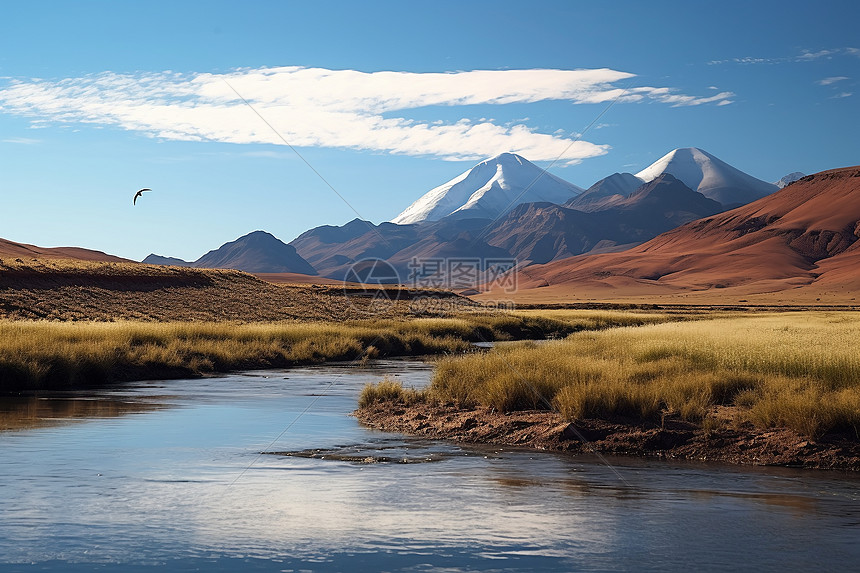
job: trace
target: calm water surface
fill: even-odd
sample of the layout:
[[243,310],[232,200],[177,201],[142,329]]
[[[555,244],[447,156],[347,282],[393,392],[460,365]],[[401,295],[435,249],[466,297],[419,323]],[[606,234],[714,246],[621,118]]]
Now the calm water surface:
[[[755,569],[759,571],[811,570],[856,571],[860,568],[860,480],[847,474],[652,462],[611,457],[612,468],[595,459],[423,441],[365,429],[349,416],[362,385],[388,373],[415,387],[428,383],[431,367],[415,361],[386,361],[362,368],[334,365],[284,371],[255,372],[214,379],[142,383],[111,390],[79,392],[45,398],[0,398],[0,571],[157,571],[442,570],[667,571]],[[259,455],[263,451],[301,453],[297,455]]]

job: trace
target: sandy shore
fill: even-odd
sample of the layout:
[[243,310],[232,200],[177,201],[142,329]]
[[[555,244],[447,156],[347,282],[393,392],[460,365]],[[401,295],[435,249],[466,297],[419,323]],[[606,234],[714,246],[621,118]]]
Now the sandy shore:
[[728,424],[708,432],[693,424],[677,420],[665,420],[661,426],[628,424],[621,421],[586,420],[569,423],[553,412],[531,411],[502,414],[485,409],[463,410],[449,406],[421,403],[408,406],[396,403],[376,403],[353,413],[361,423],[373,428],[429,438],[472,443],[529,447],[534,449],[575,453],[594,453],[724,462],[739,464],[860,471],[860,442],[841,436],[827,436],[814,442],[788,429],[757,430],[749,424],[735,428]]

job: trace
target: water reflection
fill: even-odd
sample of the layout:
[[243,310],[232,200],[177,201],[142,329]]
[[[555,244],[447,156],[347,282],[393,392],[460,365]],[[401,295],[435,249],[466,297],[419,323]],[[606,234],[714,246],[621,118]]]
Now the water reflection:
[[167,407],[167,405],[151,401],[128,400],[121,396],[106,394],[77,396],[76,395],[61,395],[0,396],[0,431],[22,430],[47,427],[79,420],[99,418],[112,418],[132,414],[150,412]]

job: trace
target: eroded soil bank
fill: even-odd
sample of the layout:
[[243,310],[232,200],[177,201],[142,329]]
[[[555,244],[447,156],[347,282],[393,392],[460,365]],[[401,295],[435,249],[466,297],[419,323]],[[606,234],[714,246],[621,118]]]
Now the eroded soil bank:
[[468,443],[527,447],[542,450],[576,453],[594,453],[723,462],[741,464],[860,471],[860,443],[845,436],[827,435],[815,442],[787,429],[758,430],[749,424],[736,426],[729,424],[707,431],[693,424],[677,420],[664,420],[662,425],[642,425],[620,421],[586,420],[569,423],[556,413],[543,411],[528,411],[503,414],[484,408],[463,410],[450,406],[421,402],[407,406],[392,402],[376,402],[353,413],[361,423],[376,429],[435,439],[451,440]]

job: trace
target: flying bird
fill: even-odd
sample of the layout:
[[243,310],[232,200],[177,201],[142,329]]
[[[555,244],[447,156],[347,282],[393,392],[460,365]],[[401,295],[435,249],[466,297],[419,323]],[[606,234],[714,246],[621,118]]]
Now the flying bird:
[[133,200],[133,205],[136,205],[136,201],[138,197],[142,196],[143,192],[147,192],[152,190],[148,188],[144,188],[142,189],[141,189],[134,195]]

